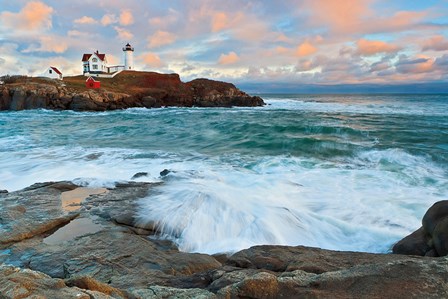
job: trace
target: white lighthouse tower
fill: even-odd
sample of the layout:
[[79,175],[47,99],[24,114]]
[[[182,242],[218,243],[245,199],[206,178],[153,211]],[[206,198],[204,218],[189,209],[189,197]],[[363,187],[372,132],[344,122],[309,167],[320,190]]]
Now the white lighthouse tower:
[[128,42],[125,47],[122,49],[124,53],[124,58],[125,70],[132,70],[134,69],[133,60],[133,55],[134,49]]

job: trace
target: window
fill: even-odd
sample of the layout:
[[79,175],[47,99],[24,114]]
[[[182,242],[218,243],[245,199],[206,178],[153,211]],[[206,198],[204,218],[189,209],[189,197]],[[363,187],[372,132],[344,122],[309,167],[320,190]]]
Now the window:
[[98,65],[92,65],[92,67],[95,71],[96,70],[98,69]]
[[49,70],[49,74],[52,74],[52,70]]
[[97,62],[98,61],[97,58],[94,58],[93,57],[92,62]]

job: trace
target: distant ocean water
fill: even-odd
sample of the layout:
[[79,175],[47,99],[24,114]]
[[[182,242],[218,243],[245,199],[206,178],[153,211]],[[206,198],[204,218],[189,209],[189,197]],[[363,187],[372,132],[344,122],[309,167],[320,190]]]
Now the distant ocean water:
[[84,112],[38,110],[0,113],[0,189],[17,190],[37,182],[56,180],[71,180],[92,187],[112,187],[117,180],[129,180],[136,172],[148,172],[149,176],[136,179],[140,181],[161,181],[159,174],[164,168],[172,171],[147,199],[141,199],[139,214],[142,220],[155,219],[161,223],[162,234],[178,243],[181,250],[206,253],[229,252],[259,244],[307,245],[330,249],[375,252],[387,252],[393,243],[419,227],[424,213],[435,201],[448,199],[448,95],[263,95],[268,106],[255,108],[190,108],[134,109],[96,113]]

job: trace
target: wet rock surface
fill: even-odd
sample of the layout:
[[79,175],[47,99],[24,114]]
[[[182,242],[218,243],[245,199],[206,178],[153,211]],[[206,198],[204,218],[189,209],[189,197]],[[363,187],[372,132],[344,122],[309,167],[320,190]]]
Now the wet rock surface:
[[[78,186],[70,182],[52,182],[34,185],[23,190],[0,195],[1,240],[0,251],[0,298],[20,298],[38,296],[45,298],[441,298],[448,297],[448,259],[444,257],[435,258],[399,255],[333,251],[299,246],[256,246],[236,253],[231,256],[180,252],[174,243],[156,238],[157,222],[142,224],[134,222],[139,199],[151,196],[158,184],[139,182],[116,183],[116,187],[104,193],[91,195],[80,203],[79,209],[72,211],[64,210],[60,200],[63,192],[77,190]],[[57,231],[71,226],[72,237],[47,242]],[[73,232],[80,228],[73,224],[80,219],[85,219],[96,229]],[[63,219],[59,224],[54,225],[55,219]]]

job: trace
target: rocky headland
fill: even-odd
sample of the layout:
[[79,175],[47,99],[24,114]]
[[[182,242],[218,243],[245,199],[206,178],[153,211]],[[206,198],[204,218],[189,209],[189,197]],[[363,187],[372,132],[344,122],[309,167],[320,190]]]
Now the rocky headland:
[[178,74],[163,74],[152,72],[125,71],[112,78],[97,78],[101,84],[101,89],[88,89],[85,85],[86,76],[65,77],[63,81],[42,78],[20,77],[4,78],[0,88],[0,110],[14,110],[37,109],[88,111],[104,111],[137,107],[156,108],[172,106],[185,107],[221,107],[244,106],[251,107],[265,105],[260,97],[248,95],[230,83],[203,79],[198,79],[185,83],[181,81]]
[[[138,201],[144,197],[150,196],[159,183],[129,182],[117,183],[115,188],[93,190],[80,187],[71,182],[52,182],[36,184],[19,191],[0,193],[0,298],[348,298],[448,298],[448,259],[444,257],[435,257],[395,254],[376,254],[356,252],[340,252],[300,246],[257,246],[229,255],[211,255],[180,252],[174,243],[156,238],[158,226],[156,222],[140,222],[138,216]],[[75,200],[70,194],[84,194],[88,196],[83,200]]]

